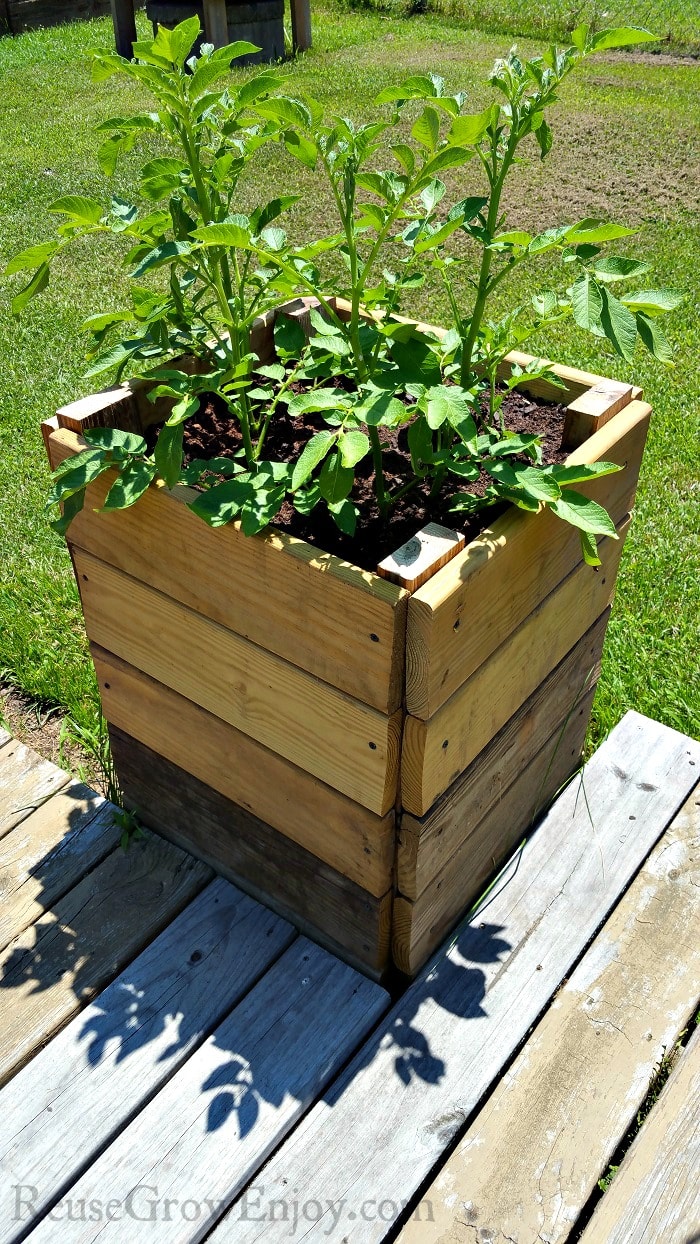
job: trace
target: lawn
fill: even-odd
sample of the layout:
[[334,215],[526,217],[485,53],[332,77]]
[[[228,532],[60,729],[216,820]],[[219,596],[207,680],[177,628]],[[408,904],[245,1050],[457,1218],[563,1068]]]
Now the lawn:
[[[700,177],[700,64],[691,59],[646,53],[604,55],[589,61],[568,82],[554,118],[554,149],[544,169],[536,160],[520,168],[509,201],[510,227],[544,227],[599,213],[640,227],[625,252],[653,261],[653,283],[686,290],[686,300],[668,327],[678,359],[673,372],[640,355],[633,368],[570,330],[535,345],[560,360],[642,384],[655,410],[632,531],[626,545],[590,738],[597,742],[630,706],[693,735],[700,733],[698,522],[698,438],[700,326],[695,305]],[[59,405],[90,390],[83,376],[85,343],[79,327],[88,314],[120,305],[126,285],[118,251],[86,248],[74,250],[50,288],[18,322],[10,316],[8,284],[0,288],[2,320],[0,422],[0,672],[43,706],[58,707],[85,729],[94,724],[98,701],[68,556],[42,512],[48,482],[38,423]],[[90,83],[89,48],[108,44],[112,25],[106,20],[0,39],[0,261],[53,232],[46,206],[63,192],[105,195],[108,188],[96,165],[93,127],[100,119],[141,106],[136,90],[122,82]],[[472,112],[489,98],[484,76],[493,60],[507,48],[517,28],[527,33],[563,23],[562,12],[510,0],[496,19],[486,3],[477,6],[480,30],[447,13],[408,17],[396,12],[336,8],[314,5],[314,49],[284,68],[290,91],[311,92],[332,110],[358,116],[381,87],[414,71],[432,69],[444,75],[450,87],[468,90]],[[616,17],[643,19],[662,33],[673,30],[673,47],[699,47],[697,22],[671,0],[632,0]],[[300,185],[300,165],[289,169],[280,154],[269,159],[246,192],[252,201],[282,179]],[[299,210],[290,214],[289,229],[299,238],[325,228],[327,204],[315,190],[313,220]],[[447,313],[441,291],[424,290],[419,311],[437,322]],[[113,189],[129,182],[126,164]],[[526,292],[523,284],[511,289],[513,298]]]

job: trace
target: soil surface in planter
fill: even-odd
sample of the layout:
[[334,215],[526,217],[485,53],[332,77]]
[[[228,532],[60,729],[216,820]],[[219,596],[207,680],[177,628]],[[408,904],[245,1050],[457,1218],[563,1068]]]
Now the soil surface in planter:
[[[288,501],[273,521],[275,527],[371,572],[381,560],[396,550],[428,522],[437,522],[466,534],[467,541],[474,539],[507,507],[504,503],[469,515],[451,512],[451,499],[460,489],[456,476],[449,477],[440,495],[430,498],[428,485],[422,483],[397,501],[387,523],[381,519],[374,496],[374,472],[369,454],[356,468],[356,482],[350,497],[360,511],[356,534],[352,538],[340,532],[322,501],[307,515],[300,515]],[[506,396],[502,409],[507,430],[540,436],[544,465],[564,462],[569,451],[561,448],[566,409],[562,404],[539,401],[514,391]],[[185,465],[196,459],[231,457],[241,449],[241,438],[223,402],[215,397],[202,401],[200,412],[185,424],[184,443]],[[296,461],[310,437],[326,425],[319,413],[292,419],[281,409],[270,424],[263,455],[266,460]],[[399,430],[379,428],[381,439],[388,445],[384,452],[387,487],[395,490],[412,474],[405,427]],[[486,476],[468,486],[470,492],[483,493],[490,479]],[[155,441],[156,427],[150,433]]]

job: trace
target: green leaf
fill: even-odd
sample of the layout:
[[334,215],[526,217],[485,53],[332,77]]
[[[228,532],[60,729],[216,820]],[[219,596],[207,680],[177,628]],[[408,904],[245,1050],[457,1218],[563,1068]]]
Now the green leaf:
[[439,179],[435,178],[430,180],[421,192],[420,197],[427,214],[430,215],[438,204],[442,199],[446,190],[445,184]]
[[32,298],[44,290],[49,282],[49,263],[43,262],[30,280],[16,296],[12,299],[11,308],[14,315],[18,315],[26,306]]
[[593,52],[647,42],[656,42],[660,37],[645,29],[630,27],[623,27],[601,31],[590,38],[587,50]]
[[223,482],[202,493],[193,501],[187,504],[189,509],[212,527],[222,526],[238,517],[244,504],[252,499],[253,493],[249,480],[243,480],[239,478]]
[[191,243],[182,241],[168,241],[149,251],[136,267],[131,274],[132,279],[138,279],[147,272],[176,261],[181,257],[189,255],[193,249]]
[[662,363],[672,366],[674,362],[672,348],[665,334],[656,321],[639,310],[635,317],[640,339],[647,350]]
[[284,135],[284,144],[290,154],[311,170],[315,169],[318,156],[318,149],[315,143],[311,140],[293,130],[288,130]]
[[352,537],[355,533],[358,515],[358,509],[346,498],[338,502],[332,502],[328,503],[328,508],[338,528],[345,534]]
[[391,392],[372,392],[353,408],[354,415],[368,426],[394,426],[403,422],[406,417],[406,408],[402,402],[393,396]]
[[309,412],[326,411],[334,411],[346,407],[349,403],[349,396],[340,389],[319,389],[311,392],[294,395],[289,401],[288,408],[290,416],[296,418]]
[[620,299],[624,305],[636,311],[641,311],[646,315],[650,316],[674,310],[682,301],[682,295],[673,290],[667,289],[657,290],[639,290],[625,295]]
[[405,342],[398,340],[392,342],[391,349],[392,356],[399,367],[401,378],[405,384],[421,383],[427,386],[439,384],[441,379],[439,360],[428,344],[414,337]]
[[489,127],[495,120],[498,114],[497,106],[491,105],[478,114],[459,116],[454,119],[448,137],[448,142],[454,146],[469,146],[477,144],[483,137]]
[[553,138],[551,129],[546,120],[543,120],[535,132],[540,149],[541,159],[544,160],[551,150]]
[[261,115],[284,124],[306,128],[311,124],[311,115],[307,107],[300,101],[286,97],[275,97],[261,101],[257,105],[257,110]]
[[281,75],[269,69],[265,69],[240,87],[237,96],[237,102],[240,107],[245,107],[251,104],[261,97],[282,85],[284,80]]
[[579,529],[580,540],[583,559],[585,563],[593,567],[601,566],[601,564],[598,552],[596,536],[592,533]]
[[306,343],[306,335],[302,327],[297,320],[280,313],[275,317],[274,328],[274,338],[276,351],[285,356],[299,357]]
[[318,480],[318,484],[321,495],[325,501],[331,504],[341,503],[348,495],[352,488],[354,481],[354,471],[343,466],[339,452],[333,452],[325,461]]
[[340,454],[342,466],[350,469],[355,467],[370,450],[370,442],[368,436],[360,430],[354,430],[341,435],[338,441],[338,447]]
[[20,252],[11,259],[2,272],[2,276],[6,277],[25,270],[33,270],[50,261],[60,248],[60,243],[52,241],[30,247]]
[[192,16],[179,23],[171,32],[171,45],[175,61],[180,67],[184,66],[185,62],[195,43],[201,31],[200,23],[198,16]]
[[548,229],[535,236],[530,242],[528,246],[528,252],[530,255],[544,253],[558,246],[570,231],[570,225]]
[[117,452],[127,454],[141,454],[146,452],[147,446],[145,439],[138,434],[127,432],[117,428],[88,428],[83,434],[85,441],[103,451],[114,453]]
[[49,206],[48,210],[53,213],[68,215],[77,222],[89,225],[97,224],[107,214],[104,205],[96,199],[77,195],[66,195],[56,200]]
[[602,281],[608,283],[644,274],[649,269],[649,265],[643,262],[622,257],[611,257],[597,258],[593,265],[593,270],[597,278]]
[[556,310],[558,301],[556,292],[549,290],[543,290],[532,297],[532,304],[535,311],[539,318],[543,319],[548,317]]
[[220,246],[247,249],[251,249],[251,239],[249,230],[237,223],[227,222],[217,224],[212,224],[201,226],[193,231],[195,237],[208,246]]
[[99,355],[85,371],[86,379],[111,369],[119,366],[133,356],[140,343],[130,346],[121,342],[114,345]]
[[600,322],[605,335],[619,354],[629,362],[633,357],[637,334],[637,326],[635,318],[631,311],[618,300],[604,285],[600,290],[603,303]]
[[285,230],[276,226],[268,226],[261,231],[261,238],[269,249],[274,252],[279,252],[284,248],[287,237]]
[[422,99],[435,98],[438,93],[434,77],[426,75],[413,75],[407,79],[400,86],[384,88],[374,99],[373,104],[378,105],[394,102],[400,102],[411,99]]
[[61,536],[65,537],[69,525],[79,512],[84,508],[85,494],[85,489],[83,488],[68,496],[62,504],[63,511],[60,517],[50,522],[50,527]]
[[104,461],[104,455],[98,448],[89,448],[82,451],[63,460],[54,470],[51,478],[55,481],[57,481],[67,474],[86,463],[93,461]]
[[141,460],[132,460],[125,465],[112,485],[105,499],[102,512],[125,509],[134,504],[144,493],[154,478],[156,473],[155,464]]
[[594,463],[568,466],[556,464],[550,466],[548,470],[559,485],[573,484],[583,482],[618,472],[622,469],[618,464],[604,461],[599,461]]
[[98,314],[88,317],[81,326],[81,331],[97,334],[118,323],[127,322],[133,318],[131,313],[127,311],[115,312]]
[[85,455],[77,455],[78,461],[77,465],[73,462],[70,469],[63,472],[59,478],[55,479],[53,487],[49,495],[49,503],[62,501],[79,491],[85,489],[87,485],[96,479],[112,465],[105,455],[101,453],[92,457]]
[[266,489],[260,488],[256,489],[252,497],[244,504],[241,514],[241,527],[244,535],[251,536],[256,534],[268,526],[273,520],[284,501],[285,495],[285,487],[271,487]]
[[440,151],[426,163],[421,171],[421,178],[431,178],[436,174],[450,168],[457,167],[469,161],[474,155],[474,151],[458,146],[449,146]]
[[571,293],[573,318],[579,326],[589,331],[600,325],[603,302],[602,290],[587,272],[583,272],[574,282]]
[[154,450],[154,460],[158,473],[164,481],[168,488],[173,488],[178,483],[182,467],[183,449],[184,423],[173,425],[166,423],[160,431]]
[[415,167],[415,156],[411,147],[405,143],[397,143],[392,146],[391,150],[397,160],[407,174],[412,177]]
[[568,228],[564,235],[570,245],[591,244],[596,244],[635,234],[636,230],[611,223],[607,223],[594,220],[586,220]]
[[461,435],[460,428],[466,432],[466,440],[476,442],[476,430],[471,413],[471,408],[462,390],[455,386],[434,386],[427,390],[419,405],[425,412],[428,425],[434,431],[447,422]]
[[327,430],[321,430],[308,441],[298,460],[294,465],[291,482],[291,488],[293,492],[300,488],[311,476],[318,465],[323,461],[336,439],[335,434]]
[[552,503],[551,508],[559,517],[584,531],[594,534],[607,535],[617,539],[615,525],[605,509],[596,502],[571,489],[563,489],[559,500]]
[[527,500],[551,502],[558,500],[562,494],[558,483],[543,470],[533,466],[526,466],[516,462],[511,463],[500,459],[493,461],[486,460],[483,465],[485,470],[500,484],[504,484],[507,488],[522,493]]
[[433,153],[438,143],[440,132],[440,118],[434,107],[426,107],[415,122],[411,130],[411,134],[416,141]]

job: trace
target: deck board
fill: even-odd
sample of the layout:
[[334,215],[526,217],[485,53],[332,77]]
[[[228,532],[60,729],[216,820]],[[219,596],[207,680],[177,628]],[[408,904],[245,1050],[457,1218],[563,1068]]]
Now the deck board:
[[700,1034],[698,1028],[680,1059],[650,1115],[645,1122],[581,1239],[582,1244],[696,1244],[700,1235]]
[[[265,1168],[265,1197],[282,1197],[290,1184],[302,1204],[318,1198],[326,1208],[316,1223],[304,1225],[303,1239],[341,1241],[348,1232],[348,1219],[333,1223],[328,1205],[342,1202],[348,1213],[368,1204],[377,1207],[374,1220],[362,1222],[362,1244],[383,1240],[396,1217],[379,1217],[378,1206],[398,1208],[413,1198],[598,928],[697,781],[700,745],[635,713],[627,713],[584,770],[585,800],[573,782],[526,845],[513,871],[456,934],[449,953],[441,952],[406,993],[329,1093],[318,1103]],[[288,1224],[242,1216],[245,1198],[238,1201],[210,1238],[216,1242],[281,1244],[288,1236]]]
[[11,830],[55,793],[69,783],[69,776],[50,762],[43,760],[32,750],[16,740],[8,740],[0,749],[0,838]]
[[[516,1238],[519,1244],[560,1244],[567,1239],[621,1139],[634,1122],[664,1049],[671,1049],[700,995],[700,856],[700,788],[696,787],[594,942],[426,1194],[432,1208],[432,1221],[410,1222],[399,1236],[400,1244],[472,1244],[482,1238],[497,1244]],[[581,1138],[585,1136],[585,1161],[581,1162]],[[664,1233],[646,1237],[665,1241]],[[593,1235],[593,1244],[599,1244],[603,1236]]]
[[124,851],[119,847],[82,879],[31,926],[12,940],[0,955],[0,1084],[27,1060],[54,1032],[103,988],[181,909],[211,879],[211,870],[171,844],[149,833]]
[[[66,1195],[65,1201],[105,1202],[124,1207],[133,1188],[158,1189],[155,1221],[142,1221],[116,1209],[111,1222],[61,1221],[61,1244],[88,1244],[98,1238],[125,1244],[186,1244],[203,1236],[353,1052],[390,1003],[386,992],[302,937],[283,956]],[[169,1196],[178,1207],[188,1202],[199,1207],[195,1225],[177,1209],[167,1216],[162,1207]],[[55,1241],[55,1223],[47,1219],[29,1236],[33,1244]],[[153,1192],[143,1191],[133,1203],[141,1218],[149,1219],[148,1203],[154,1199]]]
[[45,912],[69,889],[118,845],[121,831],[114,820],[115,807],[79,782],[71,782],[0,840],[0,949],[4,947]]
[[[216,880],[204,890],[82,1014],[77,1017],[0,1091],[0,1186],[27,1185],[38,1190],[31,1207],[37,1220],[180,1065],[191,1051],[294,939],[292,927],[223,880]],[[4,1212],[0,1221],[0,1242],[8,1244],[27,1232],[27,1220],[17,1222]]]

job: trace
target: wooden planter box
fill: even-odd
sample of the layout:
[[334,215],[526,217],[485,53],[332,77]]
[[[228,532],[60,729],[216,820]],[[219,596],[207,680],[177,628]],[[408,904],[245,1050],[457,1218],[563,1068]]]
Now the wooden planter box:
[[[148,824],[201,857],[371,976],[381,977],[392,963],[409,976],[419,969],[579,762],[651,411],[636,388],[623,395],[627,404],[599,427],[588,393],[601,378],[559,366],[572,410],[573,463],[612,459],[626,468],[582,488],[610,511],[622,538],[600,544],[602,567],[596,572],[582,563],[577,532],[546,511],[533,515],[511,508],[414,593],[273,529],[248,539],[233,525],[211,530],[182,504],[190,490],[152,486],[134,508],[112,515],[94,514],[111,482],[108,475],[91,486],[85,508],[69,528],[69,542],[124,801]],[[52,467],[84,446],[80,433],[88,425],[140,430],[164,413],[146,400],[146,384],[137,381],[67,405],[42,426]],[[562,401],[561,392],[538,379],[531,391]],[[273,349],[269,316],[258,340]]]

